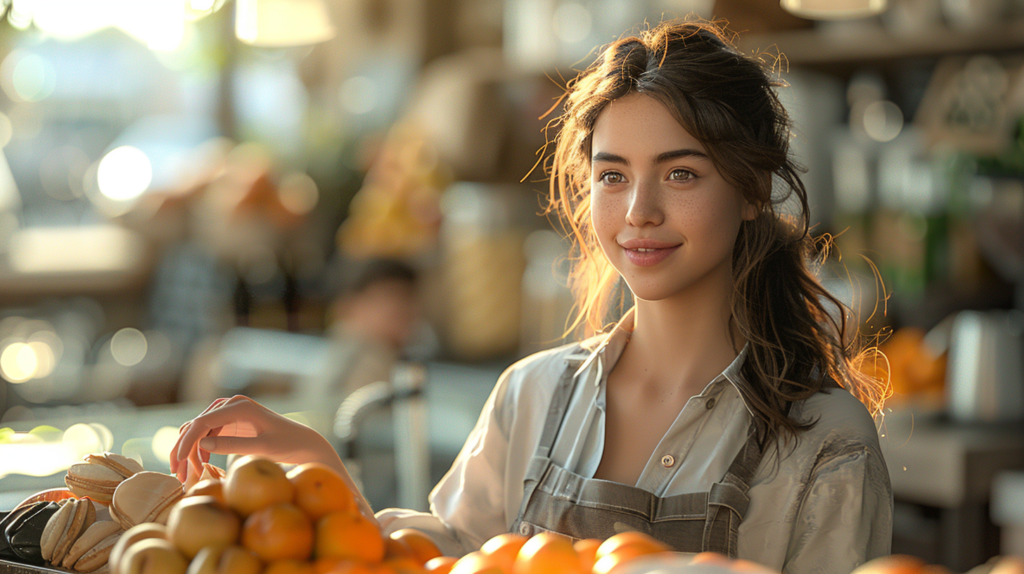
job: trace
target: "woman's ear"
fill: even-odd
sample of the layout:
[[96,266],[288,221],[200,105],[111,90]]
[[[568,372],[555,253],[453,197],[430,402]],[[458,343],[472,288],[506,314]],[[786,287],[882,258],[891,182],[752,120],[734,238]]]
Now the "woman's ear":
[[761,209],[756,204],[744,199],[741,212],[743,220],[748,221],[756,219]]

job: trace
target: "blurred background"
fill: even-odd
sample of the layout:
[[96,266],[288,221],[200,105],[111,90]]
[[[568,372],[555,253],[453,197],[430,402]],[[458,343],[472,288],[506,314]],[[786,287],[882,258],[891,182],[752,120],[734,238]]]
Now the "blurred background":
[[862,368],[891,376],[894,392],[879,426],[897,501],[893,549],[964,571],[999,553],[1024,553],[1024,115],[1024,0],[754,0],[1,0],[0,10],[0,501],[5,509],[42,487],[62,486],[63,471],[87,452],[111,450],[139,458],[148,469],[164,471],[178,427],[217,397],[247,394],[323,432],[351,460],[374,506],[426,507],[426,493],[453,461],[501,370],[523,355],[562,344],[572,301],[566,286],[566,245],[543,215],[545,125],[566,81],[591,62],[597,47],[647,23],[690,14],[727,20],[742,50],[773,63],[788,86],[779,92],[795,121],[793,147],[806,172],[815,233],[835,235],[832,257],[819,271],[827,287],[859,312],[863,334],[876,337],[890,363]]

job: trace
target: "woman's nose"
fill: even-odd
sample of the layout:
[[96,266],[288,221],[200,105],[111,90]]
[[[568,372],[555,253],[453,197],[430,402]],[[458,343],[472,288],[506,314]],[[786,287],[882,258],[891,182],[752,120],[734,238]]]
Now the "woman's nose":
[[660,201],[660,193],[657,185],[643,180],[636,183],[630,193],[629,204],[625,219],[629,225],[637,227],[660,225],[664,221],[663,211]]

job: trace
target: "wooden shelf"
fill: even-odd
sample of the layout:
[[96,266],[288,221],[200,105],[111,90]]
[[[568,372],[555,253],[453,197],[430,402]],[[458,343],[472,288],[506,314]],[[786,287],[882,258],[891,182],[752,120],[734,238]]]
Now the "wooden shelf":
[[785,55],[791,65],[810,65],[843,64],[967,53],[1024,50],[1024,18],[1019,18],[969,31],[944,27],[897,35],[878,24],[856,24],[840,27],[740,36],[739,47],[746,53],[761,51],[771,54],[779,52]]

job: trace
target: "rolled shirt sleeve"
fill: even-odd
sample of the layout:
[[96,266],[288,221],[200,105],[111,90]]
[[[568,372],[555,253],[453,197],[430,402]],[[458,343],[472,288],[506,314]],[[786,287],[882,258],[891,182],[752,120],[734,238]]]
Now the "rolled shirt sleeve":
[[800,500],[783,570],[784,574],[847,574],[868,560],[890,554],[893,501],[887,468],[880,452],[865,444],[837,441],[824,444],[816,463],[812,468]]

